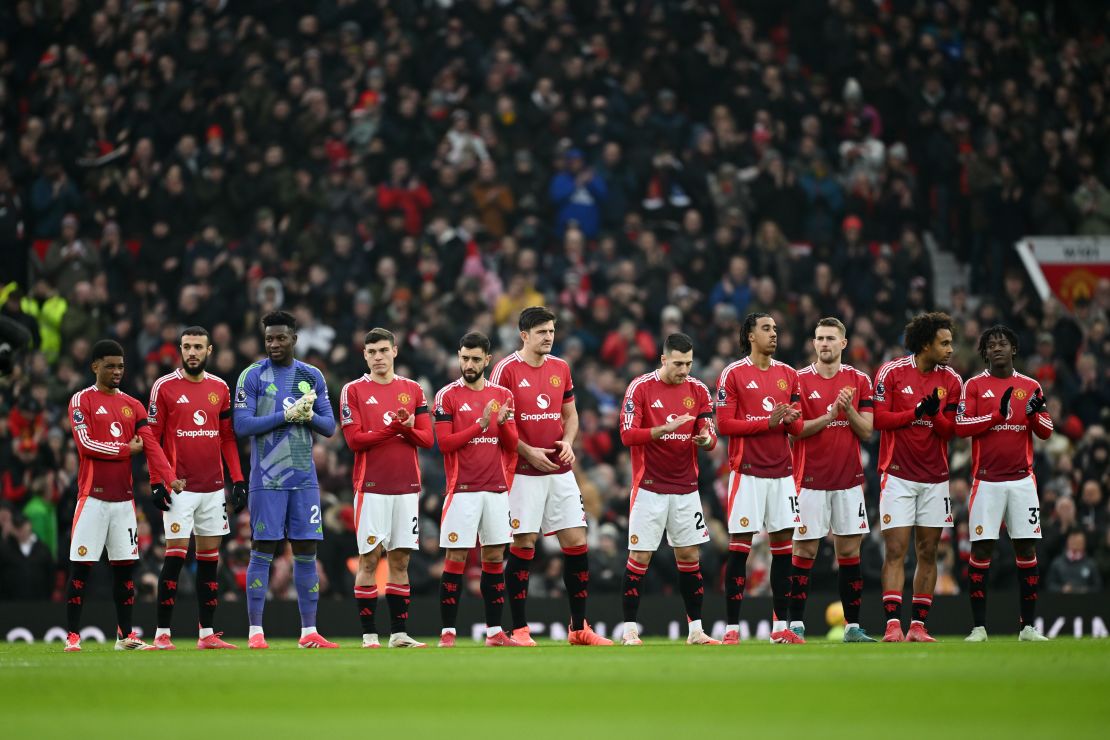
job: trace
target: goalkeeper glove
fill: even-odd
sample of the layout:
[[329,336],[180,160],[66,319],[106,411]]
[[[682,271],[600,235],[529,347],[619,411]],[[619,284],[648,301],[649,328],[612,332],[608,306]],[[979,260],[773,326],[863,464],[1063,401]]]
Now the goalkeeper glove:
[[1003,394],[1000,400],[999,411],[1000,414],[1004,419],[1009,417],[1011,398],[1014,389],[1010,386]]
[[1046,405],[1046,402],[1041,390],[1038,388],[1034,394],[1026,404],[1026,413],[1028,417],[1032,417],[1044,409]]
[[169,511],[171,507],[171,495],[166,486],[162,483],[154,483],[151,487],[153,501],[156,507],[163,511]]
[[315,391],[310,391],[290,406],[285,411],[285,418],[287,422],[294,423],[303,423],[311,420],[313,416],[313,404],[316,398]]
[[245,508],[248,502],[248,488],[245,481],[237,481],[232,484],[230,502],[232,506],[234,513],[238,514]]

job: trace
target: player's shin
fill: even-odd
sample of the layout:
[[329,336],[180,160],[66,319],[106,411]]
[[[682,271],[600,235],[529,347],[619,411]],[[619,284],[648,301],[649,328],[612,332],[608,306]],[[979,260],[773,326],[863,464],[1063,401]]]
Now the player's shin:
[[487,638],[503,631],[501,621],[505,597],[504,562],[483,562],[480,583],[480,590],[484,601]]
[[747,561],[751,548],[750,543],[742,542],[730,542],[726,569],[726,606],[727,630],[738,630],[740,612],[743,601],[746,584]]
[[444,630],[455,631],[460,599],[461,599],[463,574],[465,569],[465,561],[459,561],[448,559],[444,564],[440,587],[440,602],[441,624]]
[[203,550],[198,548],[196,555],[197,564],[196,581],[198,608],[199,638],[206,638],[214,633],[214,616],[219,600],[219,585],[218,578],[219,552],[218,548]]
[[863,587],[863,581],[860,563],[860,557],[858,556],[838,558],[838,588],[845,617],[846,624],[852,626],[858,626],[860,620],[861,602]]
[[252,634],[256,632],[261,633],[263,613],[269,588],[270,571],[274,555],[252,549],[247,571],[246,584],[249,622]]
[[679,573],[679,584],[688,620],[689,629],[691,633],[701,630],[702,610],[704,595],[704,584],[699,560],[692,561],[677,561],[677,566]]
[[516,630],[527,626],[526,603],[531,569],[535,551],[532,547],[526,548],[514,546],[510,546],[506,572],[506,585],[509,601],[512,624],[512,629]]
[[113,576],[113,597],[116,607],[118,632],[122,638],[126,638],[132,631],[132,616],[135,597],[134,572],[136,561],[111,561]]
[[1018,573],[1020,596],[1020,618],[1022,627],[1032,626],[1034,622],[1039,589],[1039,568],[1035,553],[1027,558],[1018,557],[1016,561]]
[[302,636],[316,632],[316,619],[319,596],[319,576],[317,570],[315,553],[309,554],[293,554],[293,573],[302,627]]
[[70,575],[67,587],[66,618],[67,622],[67,631],[76,634],[80,632],[80,620],[83,604],[83,595],[91,569],[91,564],[83,562],[71,562]]
[[569,601],[571,616],[571,630],[579,630],[584,629],[590,576],[587,550],[588,546],[584,544],[579,546],[563,548],[564,560],[564,583]]
[[175,604],[179,577],[184,564],[187,553],[187,548],[175,547],[168,547],[165,552],[165,556],[158,584],[157,597],[157,625],[156,636],[171,633],[172,617]]
[[981,559],[972,556],[969,561],[968,568],[969,596],[973,619],[973,626],[986,628],[986,611],[989,570],[991,562],[989,558]]
[[789,612],[790,626],[804,626],[804,615],[807,602],[814,559],[794,554],[792,558],[792,572],[790,576],[790,603]]
[[626,623],[635,623],[639,607],[644,578],[646,574],[648,566],[635,561],[630,557],[627,562],[622,585],[622,598],[623,618]]
[[771,631],[778,631],[785,628],[790,608],[790,578],[792,570],[792,542],[790,538],[778,540],[772,540],[770,544],[772,559],[770,574],[775,620]]

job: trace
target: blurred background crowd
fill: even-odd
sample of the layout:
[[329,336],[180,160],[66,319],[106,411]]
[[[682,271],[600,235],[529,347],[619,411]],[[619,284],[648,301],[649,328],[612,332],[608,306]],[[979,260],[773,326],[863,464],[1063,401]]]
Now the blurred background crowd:
[[[982,329],[1001,320],[1019,332],[1020,369],[1043,383],[1057,432],[1035,449],[1044,525],[1041,555],[1050,591],[1096,591],[1110,574],[1108,402],[1110,398],[1110,282],[1073,306],[1037,297],[1011,248],[1022,235],[1110,235],[1110,13],[1105,3],[944,0],[716,0],[501,0],[384,2],[344,0],[17,0],[0,6],[0,309],[35,337],[0,382],[0,598],[59,598],[79,466],[64,412],[71,393],[92,383],[87,354],[97,338],[114,337],[127,349],[125,389],[145,403],[153,380],[177,366],[179,328],[196,323],[211,329],[216,349],[208,369],[229,381],[262,353],[258,317],[276,306],[294,312],[300,324],[297,356],[322,368],[333,394],[363,371],[362,336],[377,325],[399,337],[398,372],[420,381],[428,395],[457,376],[456,341],[469,328],[490,334],[498,357],[516,348],[519,309],[543,303],[559,314],[557,352],[572,364],[581,423],[577,471],[589,515],[594,592],[617,591],[625,557],[630,468],[616,428],[621,398],[630,378],[655,366],[664,334],[680,329],[695,337],[695,373],[710,385],[738,352],[737,329],[749,311],[769,311],[780,326],[778,358],[799,368],[813,359],[809,338],[819,317],[838,315],[850,329],[845,361],[869,373],[899,353],[903,325],[921,310],[945,309],[957,320],[955,369],[966,377],[983,367],[974,347]],[[315,447],[328,524],[320,558],[325,594],[349,599],[355,555],[349,454],[339,434]],[[434,449],[424,456],[422,547],[412,560],[413,593],[432,593],[440,573],[436,528],[445,478]],[[942,547],[940,593],[958,593],[966,571],[969,444],[952,443],[952,491],[960,517]],[[714,538],[702,554],[707,580],[717,581],[724,548],[724,445],[702,457],[702,493]],[[152,600],[163,551],[161,520],[139,483],[142,592]],[[250,546],[244,511],[223,552],[225,599],[240,594]],[[561,593],[561,558],[543,552],[531,587],[537,595]],[[882,540],[874,531],[864,546],[865,578],[877,590]],[[865,449],[868,504],[877,509],[876,437]],[[660,557],[651,571],[649,588],[671,589],[673,558]],[[763,593],[769,556],[757,546],[748,592]],[[271,585],[275,599],[291,594],[290,564],[279,558]],[[962,266],[958,279],[937,275],[935,245]],[[999,556],[991,576],[1009,588],[1013,558]],[[817,583],[831,584],[831,547],[818,559]]]

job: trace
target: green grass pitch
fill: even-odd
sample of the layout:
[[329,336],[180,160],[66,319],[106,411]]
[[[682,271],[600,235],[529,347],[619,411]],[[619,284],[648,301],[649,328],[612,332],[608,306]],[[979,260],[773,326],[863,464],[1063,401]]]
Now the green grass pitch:
[[452,650],[362,650],[355,639],[343,639],[339,650],[299,650],[293,641],[271,640],[270,651],[200,652],[182,635],[175,653],[116,653],[109,644],[88,643],[81,654],[63,654],[61,644],[0,644],[0,714],[4,737],[124,738],[315,737],[482,738],[659,738],[742,737],[758,731],[766,737],[1039,738],[1105,737],[1110,716],[1110,640],[1061,639],[1043,644],[1018,643],[1011,635],[973,646],[954,636],[933,645],[847,645],[817,641],[801,646],[748,642],[735,647],[694,647],[655,639],[641,648],[574,648],[549,642],[536,649],[489,649],[467,642]]

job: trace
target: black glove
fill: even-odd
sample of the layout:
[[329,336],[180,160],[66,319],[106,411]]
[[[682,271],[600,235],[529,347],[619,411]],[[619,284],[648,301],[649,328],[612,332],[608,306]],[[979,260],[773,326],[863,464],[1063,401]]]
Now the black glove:
[[245,481],[239,481],[233,483],[231,491],[230,502],[233,509],[234,513],[238,514],[247,506],[248,500],[248,487]]
[[1003,418],[1008,418],[1010,413],[1010,406],[1011,398],[1014,388],[1010,387],[1005,391],[1000,400],[999,412]]
[[1026,404],[1026,414],[1030,418],[1044,409],[1046,405],[1046,402],[1042,393],[1041,389],[1038,388],[1034,394]]
[[153,502],[157,508],[163,511],[169,511],[171,507],[171,493],[163,483],[156,483],[151,486]]
[[915,418],[920,419],[924,416],[934,416],[939,412],[940,406],[940,401],[938,392],[935,387],[933,392],[930,396],[923,397],[915,408]]

